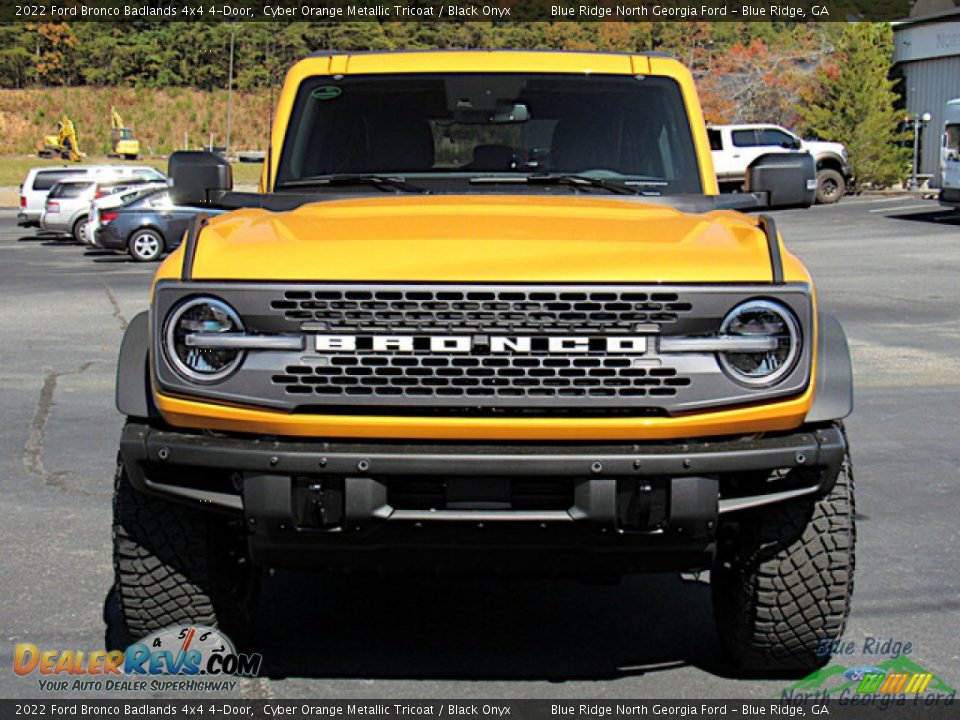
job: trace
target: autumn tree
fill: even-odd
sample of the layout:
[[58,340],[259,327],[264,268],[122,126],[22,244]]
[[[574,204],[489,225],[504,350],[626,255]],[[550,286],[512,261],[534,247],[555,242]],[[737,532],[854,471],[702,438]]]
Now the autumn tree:
[[815,72],[827,51],[814,34],[782,39],[779,43],[769,44],[758,37],[746,43],[738,42],[716,53],[708,68],[698,73],[698,87],[705,114],[709,122],[720,123],[759,122],[773,123],[792,127],[799,122],[799,108],[809,87],[817,82]]
[[67,84],[73,79],[72,55],[77,43],[71,27],[68,23],[41,23],[36,26],[37,53],[36,64],[37,77],[43,82],[54,85]]
[[837,42],[836,52],[828,63],[818,71],[817,82],[806,94],[807,102],[799,108],[805,129],[815,136],[844,143],[848,150],[852,167],[859,185],[865,183],[888,186],[902,179],[908,168],[908,151],[897,145],[899,117],[895,109],[896,93],[890,75],[893,45],[892,29],[889,24],[860,22],[847,24]]

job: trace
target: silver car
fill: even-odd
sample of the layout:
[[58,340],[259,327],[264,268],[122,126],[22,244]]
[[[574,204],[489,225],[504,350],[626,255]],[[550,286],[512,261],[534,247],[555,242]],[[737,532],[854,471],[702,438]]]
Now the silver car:
[[47,232],[69,235],[79,242],[83,242],[85,226],[89,220],[89,205],[96,192],[96,182],[92,179],[87,180],[65,181],[59,182],[52,187],[45,202],[44,210],[40,218],[40,229]]
[[48,232],[71,235],[78,242],[87,242],[90,235],[88,226],[92,220],[91,207],[94,202],[116,195],[127,193],[132,190],[145,188],[150,185],[165,187],[166,183],[151,183],[140,177],[129,177],[124,179],[97,180],[96,178],[76,179],[62,181],[53,187],[48,196],[40,222],[41,229]]
[[142,182],[164,182],[165,175],[153,167],[141,165],[73,165],[45,166],[30,168],[20,188],[20,207],[17,221],[19,226],[30,227],[38,227],[48,193],[57,182],[66,181],[124,179],[136,179]]

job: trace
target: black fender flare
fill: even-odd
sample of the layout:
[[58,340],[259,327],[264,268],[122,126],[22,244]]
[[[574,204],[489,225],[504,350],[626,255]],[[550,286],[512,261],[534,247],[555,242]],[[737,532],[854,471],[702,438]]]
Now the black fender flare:
[[818,423],[839,420],[848,416],[853,411],[853,378],[852,363],[846,335],[839,321],[831,315],[821,312],[818,316],[819,339],[817,353],[814,403],[806,415],[806,423]]
[[831,163],[835,164],[841,168],[841,170],[846,167],[846,164],[841,156],[832,152],[823,152],[815,156],[816,167],[819,170],[824,163]]
[[149,313],[145,311],[136,315],[129,324],[123,336],[117,368],[115,399],[116,406],[119,412],[129,417],[148,419],[159,417],[152,395],[149,362]]

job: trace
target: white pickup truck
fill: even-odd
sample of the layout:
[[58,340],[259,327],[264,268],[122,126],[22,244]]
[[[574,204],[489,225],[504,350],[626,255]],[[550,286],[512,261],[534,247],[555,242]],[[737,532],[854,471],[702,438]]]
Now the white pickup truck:
[[816,200],[823,204],[836,203],[845,193],[852,176],[848,162],[846,149],[842,143],[804,140],[783,127],[767,124],[733,124],[708,126],[708,132],[716,175],[723,191],[737,190],[742,186],[748,166],[759,156],[771,153],[809,152],[815,159],[817,175]]

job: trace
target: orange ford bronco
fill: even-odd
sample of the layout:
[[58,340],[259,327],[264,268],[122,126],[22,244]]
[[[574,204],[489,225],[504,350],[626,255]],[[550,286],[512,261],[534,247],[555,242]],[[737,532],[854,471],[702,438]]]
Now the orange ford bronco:
[[816,185],[812,158],[801,154],[763,156],[749,169],[747,193],[719,197],[707,134],[691,74],[665,55],[480,51],[328,54],[309,57],[291,68],[280,99],[258,194],[233,192],[229,164],[210,153],[177,153],[169,161],[175,199],[231,212],[198,220],[155,276],[150,309],[129,325],[119,359],[117,403],[125,417],[114,503],[115,585],[111,601],[128,639],[180,622],[249,628],[258,567],[287,567],[349,572],[513,573],[611,577],[642,571],[710,571],[718,628],[730,658],[747,671],[805,671],[825,661],[815,650],[843,632],[855,568],[853,482],[842,420],[852,409],[851,368],[845,335],[836,320],[820,311],[809,272],[783,245],[771,217],[741,212],[776,205],[810,205]]

